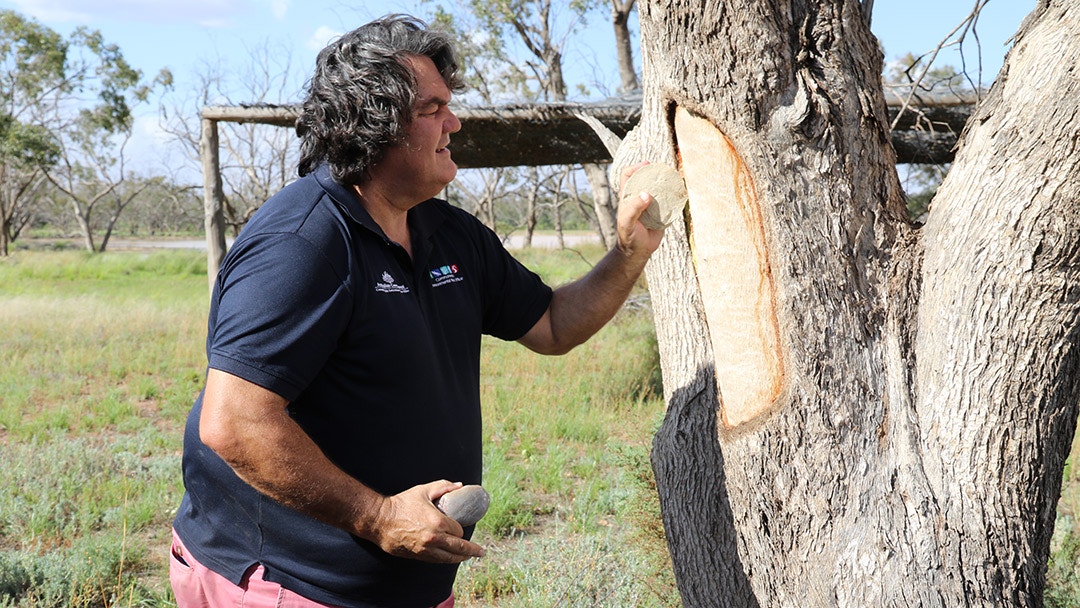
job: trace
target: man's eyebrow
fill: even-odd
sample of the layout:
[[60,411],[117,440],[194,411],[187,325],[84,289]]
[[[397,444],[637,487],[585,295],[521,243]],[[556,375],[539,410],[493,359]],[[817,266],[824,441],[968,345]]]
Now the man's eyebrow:
[[415,107],[422,107],[432,105],[449,105],[450,99],[436,95],[427,97],[418,99],[415,104]]

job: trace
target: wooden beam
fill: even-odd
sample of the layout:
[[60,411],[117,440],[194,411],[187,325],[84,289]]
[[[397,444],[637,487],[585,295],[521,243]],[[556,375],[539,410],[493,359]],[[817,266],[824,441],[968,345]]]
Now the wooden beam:
[[293,105],[278,105],[261,104],[257,105],[221,106],[206,106],[201,110],[201,119],[225,122],[269,124],[274,126],[294,128],[296,119],[299,115],[299,106]]
[[[452,136],[450,148],[457,164],[462,168],[548,165],[610,162],[611,156],[599,137],[578,115],[585,114],[598,120],[619,137],[624,137],[640,120],[641,99],[633,96],[596,103],[515,104],[496,106],[454,106],[453,110],[462,122],[462,130]],[[957,139],[978,100],[974,95],[948,93],[914,94],[908,88],[886,88],[888,112],[898,163],[944,164],[952,161]],[[225,252],[225,231],[217,122],[255,123],[294,128],[301,109],[298,105],[260,105],[208,106],[201,110],[202,132],[200,147],[204,177],[205,224],[208,249],[208,272],[211,289]]]
[[[463,168],[598,163],[610,162],[611,157],[601,140],[576,114],[583,113],[596,118],[621,138],[636,125],[640,117],[640,98],[631,97],[595,103],[512,104],[499,106],[457,106],[453,108],[462,123],[462,130],[452,136],[450,148],[458,165]],[[940,164],[952,161],[955,142],[976,101],[973,97],[953,94],[902,94],[893,90],[887,91],[889,120],[893,127],[893,143],[900,163],[923,163]],[[293,128],[300,109],[298,105],[249,105],[245,106],[210,106],[202,109],[202,118],[216,121],[267,124]]]

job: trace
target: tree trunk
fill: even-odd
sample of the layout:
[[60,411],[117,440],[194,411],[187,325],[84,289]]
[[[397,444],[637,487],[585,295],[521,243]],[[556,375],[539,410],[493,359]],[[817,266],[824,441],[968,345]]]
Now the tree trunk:
[[91,221],[91,214],[92,206],[84,211],[78,200],[73,197],[71,199],[72,209],[83,239],[84,248],[90,253],[97,253],[94,242]]
[[10,246],[13,235],[13,229],[14,217],[18,204],[16,189],[11,186],[8,167],[0,161],[0,199],[0,257],[8,257]]
[[598,233],[605,248],[610,249],[616,244],[617,238],[616,226],[617,214],[617,200],[613,197],[606,167],[598,164],[582,164],[583,168],[592,190],[595,216],[598,226]]
[[574,169],[570,166],[566,166],[559,177],[553,190],[553,198],[551,206],[553,225],[556,237],[557,244],[557,248],[561,250],[566,248],[564,234],[562,217],[563,193],[563,187],[570,177],[570,173]]
[[552,209],[554,229],[557,242],[557,248],[561,250],[566,248],[564,234],[562,219],[562,208],[561,195],[557,194]]
[[616,53],[620,77],[620,93],[627,93],[638,89],[640,85],[633,64],[632,43],[629,28],[629,16],[636,0],[612,0],[612,20],[616,44]]
[[0,219],[0,257],[6,257],[9,255],[10,244],[9,233],[10,229],[9,222],[5,216]]
[[106,251],[109,241],[121,214],[146,188],[146,183],[144,182],[132,192],[123,197],[117,196],[114,200],[115,205],[113,211],[110,215],[103,235],[100,243],[98,251],[102,253]]
[[523,248],[531,248],[537,223],[538,203],[539,191],[541,186],[541,182],[538,169],[535,167],[529,167],[529,191],[527,197],[525,218],[524,223],[525,231],[523,243]]
[[668,411],[654,442],[653,462],[679,589],[686,606],[1041,606],[1047,557],[1064,462],[1076,423],[1080,294],[1079,81],[1068,72],[1080,61],[1080,25],[1075,2],[1044,2],[1022,29],[999,80],[973,120],[921,233],[908,223],[890,141],[881,82],[882,55],[855,2],[840,0],[680,0],[640,4],[644,82],[642,118],[623,165],[646,159],[680,167],[691,199],[685,217],[671,227],[648,268]]

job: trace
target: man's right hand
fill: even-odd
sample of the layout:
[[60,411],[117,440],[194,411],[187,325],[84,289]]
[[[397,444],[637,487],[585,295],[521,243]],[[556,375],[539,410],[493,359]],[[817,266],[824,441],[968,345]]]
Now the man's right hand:
[[209,369],[199,429],[202,441],[224,459],[245,482],[275,500],[310,516],[373,542],[393,555],[440,563],[458,563],[483,554],[482,547],[464,540],[461,525],[437,509],[433,501],[462,484],[439,481],[415,487],[397,495],[385,497],[350,476],[332,463],[286,411],[288,403],[283,397],[241,378],[220,370]]
[[371,538],[383,550],[392,555],[436,563],[459,563],[474,557],[481,557],[484,552],[482,547],[463,538],[464,531],[459,523],[439,511],[433,503],[448,492],[460,488],[461,484],[442,480],[414,487],[401,493],[384,498],[379,508],[377,518],[370,530]]

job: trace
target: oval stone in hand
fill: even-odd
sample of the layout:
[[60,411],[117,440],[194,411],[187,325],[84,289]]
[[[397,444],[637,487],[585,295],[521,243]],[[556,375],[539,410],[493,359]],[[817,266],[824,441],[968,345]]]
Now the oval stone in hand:
[[434,504],[444,513],[457,521],[464,527],[472,525],[479,521],[485,514],[490,504],[490,496],[480,485],[466,485],[443,495]]
[[628,179],[623,188],[623,196],[636,196],[642,191],[648,191],[654,200],[640,218],[642,223],[648,228],[655,230],[662,229],[673,223],[688,202],[688,193],[682,175],[675,169],[662,163],[650,163],[636,170]]

